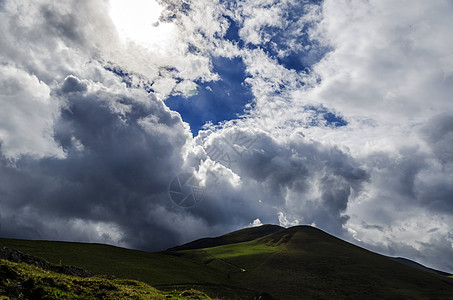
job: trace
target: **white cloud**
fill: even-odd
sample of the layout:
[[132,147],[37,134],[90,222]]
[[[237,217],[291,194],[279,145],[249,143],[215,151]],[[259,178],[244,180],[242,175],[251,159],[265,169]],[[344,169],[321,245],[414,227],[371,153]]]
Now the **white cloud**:
[[53,139],[53,129],[54,123],[59,115],[59,110],[61,105],[58,99],[50,95],[51,90],[46,84],[40,81],[36,76],[30,75],[24,71],[11,66],[0,66],[0,105],[2,108],[0,112],[0,143],[2,152],[5,157],[12,160],[16,160],[23,155],[29,155],[38,158],[49,156],[53,156],[63,158],[65,155],[62,149]]
[[299,221],[297,219],[295,220],[290,221],[287,216],[283,212],[279,212],[278,215],[279,225],[283,227],[288,227],[295,226],[299,225]]
[[119,0],[110,0],[110,16],[118,31],[122,39],[126,42],[130,42],[139,44],[149,49],[153,52],[169,52],[168,47],[175,43],[175,32],[177,29],[175,25],[170,23],[160,23],[159,18],[163,9],[158,3],[153,0],[152,1],[134,0],[126,2]]
[[249,223],[249,227],[258,227],[263,225],[263,224],[259,218],[255,219],[250,225]]
[[406,127],[427,119],[426,117],[439,112],[452,109],[448,104],[452,90],[452,82],[451,53],[448,49],[453,45],[453,38],[445,31],[451,26],[440,20],[451,20],[445,17],[451,12],[451,5],[444,2],[433,4],[420,1],[403,1],[396,4],[390,1],[325,1],[323,8],[324,18],[319,28],[322,33],[320,37],[333,46],[333,50],[315,67],[316,73],[320,75],[323,82],[312,91],[309,99],[322,103],[341,112],[348,118],[360,117],[374,119],[379,125],[403,123]]

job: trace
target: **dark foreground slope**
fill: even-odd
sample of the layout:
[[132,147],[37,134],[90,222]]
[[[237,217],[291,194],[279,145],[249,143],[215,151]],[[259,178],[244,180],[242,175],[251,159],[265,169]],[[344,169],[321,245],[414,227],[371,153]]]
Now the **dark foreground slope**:
[[121,278],[139,279],[160,289],[171,290],[177,288],[185,289],[193,287],[215,297],[226,299],[252,299],[257,293],[266,292],[278,299],[453,299],[453,279],[406,265],[343,241],[315,228],[307,226],[298,226],[286,229],[276,226],[263,226],[239,231],[217,238],[200,240],[159,253],[149,253],[104,245],[37,241],[27,241],[0,239],[0,245],[18,249],[31,254],[42,257],[52,262],[72,265],[89,270],[96,274],[111,274]]
[[120,279],[130,279],[140,281],[164,291],[170,291],[177,290],[182,292],[193,288],[207,293],[215,298],[219,295],[224,295],[228,298],[237,298],[244,294],[249,298],[254,296],[256,292],[247,289],[227,278],[227,274],[224,274],[197,262],[166,253],[152,253],[99,244],[94,244],[50,241],[36,241],[12,239],[0,239],[0,246],[16,249],[31,255],[42,258],[56,265],[70,265],[88,270],[98,276],[105,275],[112,275]]
[[226,299],[252,299],[258,292],[248,289],[243,285],[228,278],[228,274],[220,272],[198,261],[180,257],[172,252],[161,252],[153,253],[100,244],[31,240],[7,239],[0,238],[0,246],[16,249],[28,254],[44,259],[56,265],[70,265],[88,270],[98,276],[112,275],[120,279],[130,279],[140,281],[164,291],[182,291],[194,289],[205,292],[214,298],[219,297]]
[[37,300],[44,299],[48,300],[75,299],[164,299],[211,299],[203,293],[193,289],[182,291],[162,292],[142,282],[126,279],[117,279],[111,276],[94,276],[91,272],[74,267],[68,266],[54,265],[40,258],[35,257],[10,248],[0,247],[0,299],[15,299],[26,300],[30,299]]

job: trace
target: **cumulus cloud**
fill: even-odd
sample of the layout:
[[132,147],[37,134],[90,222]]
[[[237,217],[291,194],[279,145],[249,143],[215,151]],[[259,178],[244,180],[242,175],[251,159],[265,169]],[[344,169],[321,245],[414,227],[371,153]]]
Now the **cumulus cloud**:
[[249,226],[250,227],[258,227],[263,225],[260,219],[258,218],[254,220]]
[[[324,18],[319,27],[319,36],[335,48],[314,68],[321,77],[321,85],[313,91],[312,99],[339,110],[347,116],[360,116],[374,119],[379,122],[403,121],[409,123],[426,120],[432,113],[426,110],[427,106],[432,107],[434,111],[449,110],[448,100],[451,90],[451,55],[447,49],[453,42],[445,32],[448,25],[440,21],[451,9],[451,4],[441,3],[435,5],[419,2],[401,2],[389,10],[390,1],[374,2],[355,1],[349,2],[339,1],[325,1],[323,5]],[[442,42],[438,41],[441,35]],[[351,23],[351,19],[357,20]]]
[[3,156],[10,160],[15,160],[24,155],[29,155],[39,158],[47,156],[64,157],[64,152],[53,139],[54,130],[53,125],[59,114],[60,104],[59,99],[54,99],[50,96],[51,91],[49,87],[35,76],[13,66],[9,65],[0,66],[0,104],[2,107],[0,114],[0,143]]
[[[198,136],[198,142],[202,143],[202,150],[194,154],[189,160],[202,162],[200,168],[206,179],[206,188],[203,212],[214,211],[218,205],[223,211],[242,222],[242,219],[248,220],[258,214],[261,221],[267,223],[296,224],[294,223],[322,224],[329,232],[339,234],[343,231],[342,227],[349,217],[345,213],[349,199],[352,195],[360,193],[362,184],[368,180],[368,174],[347,154],[334,147],[325,146],[297,135],[281,140],[262,131],[245,130],[234,127],[205,136]],[[230,222],[217,216],[211,222]]]
[[[167,205],[166,198],[159,195],[165,193],[167,184],[182,163],[182,148],[188,140],[189,136],[178,114],[170,111],[158,100],[139,90],[124,90],[120,98],[115,101],[110,100],[116,96],[93,85],[88,86],[88,92],[65,91],[67,86],[81,86],[80,82],[75,76],[66,77],[62,90],[67,92],[61,97],[67,100],[55,127],[54,139],[65,151],[66,157],[62,159],[51,157],[39,160],[22,160],[19,167],[13,168],[5,164],[2,170],[2,191],[15,197],[4,199],[4,223],[3,232],[22,232],[22,236],[32,238],[26,234],[26,224],[20,225],[13,221],[7,222],[10,217],[21,221],[23,210],[41,220],[46,219],[52,224],[53,216],[58,216],[62,223],[66,217],[71,222],[103,222],[112,223],[122,230],[132,225],[139,217],[135,214],[141,210],[150,210],[152,206]],[[57,229],[50,230],[47,226],[36,226],[38,237],[51,234],[55,238],[64,237],[65,232]],[[24,196],[35,194],[27,207],[21,207]],[[5,184],[13,177],[23,179],[15,185]],[[130,236],[121,235],[121,239],[116,235],[111,240],[128,240]],[[147,215],[142,215],[142,222],[147,222]],[[66,228],[62,225],[56,228]]]

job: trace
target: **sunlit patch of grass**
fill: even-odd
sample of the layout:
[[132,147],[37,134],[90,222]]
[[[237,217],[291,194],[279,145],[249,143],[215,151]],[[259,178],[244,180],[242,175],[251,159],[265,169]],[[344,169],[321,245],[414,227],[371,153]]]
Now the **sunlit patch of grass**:
[[180,292],[172,292],[164,293],[142,282],[134,280],[114,279],[110,279],[97,276],[95,277],[85,278],[67,275],[44,270],[24,263],[15,263],[4,260],[0,261],[0,291],[1,299],[39,299],[43,298],[48,299],[211,299],[201,292],[195,290],[191,290]]
[[242,287],[241,280],[273,254],[281,250],[285,246],[283,244],[262,243],[264,241],[256,240],[247,242],[237,243],[202,249],[178,251],[182,256],[191,260],[196,261],[209,267],[216,270],[220,273],[227,274],[227,278]]
[[223,260],[236,266],[243,269],[244,272],[248,271],[264,261],[264,259],[270,255],[280,250],[283,247],[280,245],[277,246],[269,245],[254,241],[250,242],[246,242],[215,247],[204,249],[207,253],[217,259]]
[[205,249],[204,250],[217,258],[226,259],[232,258],[240,256],[244,256],[260,254],[266,254],[273,253],[281,248],[280,246],[269,246],[261,243],[257,243],[254,241],[250,241],[252,242],[247,242],[234,244],[226,245]]

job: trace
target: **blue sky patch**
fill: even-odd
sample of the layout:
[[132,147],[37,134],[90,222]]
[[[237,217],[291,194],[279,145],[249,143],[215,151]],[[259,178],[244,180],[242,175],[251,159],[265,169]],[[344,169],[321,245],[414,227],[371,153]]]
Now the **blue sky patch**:
[[235,58],[231,59],[220,57],[216,57],[212,59],[213,67],[213,71],[217,73],[221,79],[215,82],[198,82],[197,94],[188,98],[181,95],[171,96],[165,101],[167,106],[171,109],[179,112],[185,122],[189,123],[193,134],[196,136],[203,125],[210,121],[215,125],[222,121],[234,119],[244,111],[244,106],[253,100],[253,95],[249,87],[244,84],[246,76],[245,66],[241,58]]
[[332,127],[334,128],[346,126],[348,125],[348,123],[343,117],[332,112],[325,107],[321,106],[321,107],[308,106],[305,110],[312,111],[316,114],[316,118],[312,118],[310,125],[313,126],[322,126],[323,124],[328,127]]
[[243,40],[240,38],[239,33],[239,29],[240,29],[235,21],[231,18],[227,16],[223,16],[228,20],[229,24],[229,26],[224,38],[234,43],[238,43],[238,46],[241,47],[243,46]]

